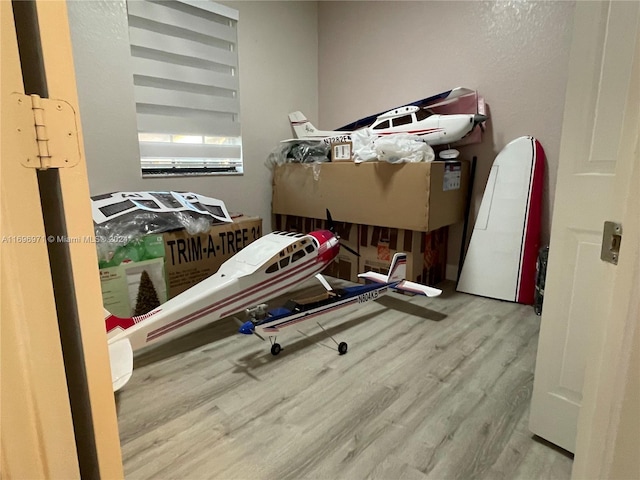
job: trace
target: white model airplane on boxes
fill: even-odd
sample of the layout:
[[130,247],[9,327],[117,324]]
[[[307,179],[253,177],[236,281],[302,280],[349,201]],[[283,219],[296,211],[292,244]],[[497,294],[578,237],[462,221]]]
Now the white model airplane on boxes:
[[338,255],[340,247],[339,238],[333,231],[331,219],[328,214],[329,230],[318,230],[305,235],[297,233],[273,232],[254,241],[224,263],[216,273],[146,314],[129,318],[116,317],[105,310],[105,316],[114,391],[124,386],[132,375],[134,351],[184,335],[218,319],[232,315],[263,302],[288,290],[323,270]]
[[[289,114],[289,119],[295,134],[298,140],[321,140],[328,144],[343,142],[351,140],[350,134],[357,129],[366,127],[373,136],[384,136],[401,133],[419,136],[428,144],[433,146],[442,145],[448,145],[461,140],[470,134],[476,126],[481,125],[487,120],[487,116],[482,113],[436,113],[437,108],[446,106],[445,111],[453,111],[451,106],[465,96],[471,96],[475,98],[474,102],[478,105],[476,91],[460,87],[450,91],[400,107],[359,120],[347,126],[343,130],[327,131],[318,130],[300,111]],[[484,112],[484,102],[482,106]]]

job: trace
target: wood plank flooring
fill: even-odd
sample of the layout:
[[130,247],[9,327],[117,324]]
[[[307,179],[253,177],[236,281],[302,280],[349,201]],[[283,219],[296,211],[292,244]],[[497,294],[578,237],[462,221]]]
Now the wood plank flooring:
[[[454,292],[452,284],[446,284],[443,296],[432,299],[391,294],[346,315],[325,317],[320,320],[331,336],[350,345],[347,355],[338,356],[335,343],[316,326],[278,339],[284,349],[276,358],[269,353],[269,342],[237,334],[237,324],[231,319],[221,320],[200,331],[137,357],[132,379],[117,395],[118,415],[126,479],[454,479],[570,479],[572,460],[566,453],[532,437],[527,425],[540,318],[529,307]],[[302,284],[301,293],[322,291],[315,280]],[[346,283],[329,279],[335,287]]]

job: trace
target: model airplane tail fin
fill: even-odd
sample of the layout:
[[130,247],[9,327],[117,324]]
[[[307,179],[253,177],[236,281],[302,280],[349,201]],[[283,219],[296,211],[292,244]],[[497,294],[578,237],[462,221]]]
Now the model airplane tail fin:
[[289,119],[292,127],[297,138],[302,138],[310,136],[319,131],[305,116],[301,111],[297,111],[289,114]]
[[[113,388],[114,392],[123,387],[129,380],[132,374],[133,368],[133,351],[128,337],[113,341],[109,340],[108,346]],[[111,313],[104,309],[105,322],[108,323],[108,319],[115,318]]]
[[406,253],[396,253],[391,263],[389,275],[385,275],[374,272],[359,273],[357,277],[378,283],[396,283],[394,289],[411,293],[424,295],[428,297],[434,297],[439,295],[443,292],[438,289],[417,283],[405,280],[406,274]]
[[406,254],[400,252],[395,254],[392,260],[388,277],[387,282],[390,283],[405,280],[406,276]]
[[374,272],[369,272],[358,274],[358,277],[377,283],[390,283],[399,282],[405,279],[406,275],[406,253],[396,253],[393,258],[390,266],[389,275],[385,275]]

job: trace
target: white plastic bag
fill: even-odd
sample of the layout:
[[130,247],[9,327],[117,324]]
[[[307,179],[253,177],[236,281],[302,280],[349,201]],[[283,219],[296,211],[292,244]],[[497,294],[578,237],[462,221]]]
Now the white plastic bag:
[[432,147],[415,135],[398,133],[377,138],[374,142],[374,149],[379,160],[395,163],[431,161],[435,160],[435,154]]
[[375,149],[374,143],[377,137],[370,132],[368,128],[354,131],[351,135],[353,151],[353,158],[355,163],[359,163],[367,161],[376,161],[378,155]]

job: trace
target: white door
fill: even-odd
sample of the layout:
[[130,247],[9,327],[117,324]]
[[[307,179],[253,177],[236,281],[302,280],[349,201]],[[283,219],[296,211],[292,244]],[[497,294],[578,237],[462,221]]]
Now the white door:
[[[637,36],[639,22],[640,2],[576,2],[556,194],[555,198],[548,267],[530,418],[530,428],[532,432],[571,452],[575,452],[577,423],[581,404],[589,344],[594,344],[590,336],[606,331],[605,321],[610,308],[617,266],[600,260],[604,221],[621,222],[629,192],[637,195],[638,186],[631,186],[630,180],[633,163],[633,150],[626,146],[635,139],[638,129],[637,79],[632,79],[634,55],[640,55]],[[638,240],[625,237],[623,232],[623,242]]]

